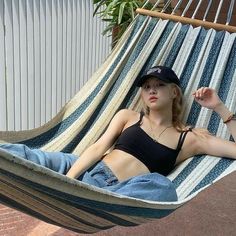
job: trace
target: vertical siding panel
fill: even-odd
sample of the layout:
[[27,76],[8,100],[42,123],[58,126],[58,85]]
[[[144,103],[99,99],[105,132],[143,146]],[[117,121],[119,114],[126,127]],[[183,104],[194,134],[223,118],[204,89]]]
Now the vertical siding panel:
[[80,87],[81,72],[80,68],[81,62],[81,34],[81,16],[80,12],[82,3],[82,1],[76,1],[76,69],[75,73],[76,79],[76,91],[78,91]]
[[101,36],[102,32],[102,28],[101,25],[102,27],[102,22],[99,22],[97,18],[97,16],[96,16],[98,28],[98,33],[99,31],[98,36],[98,45],[101,45],[100,47],[97,47],[98,53],[98,63],[101,61],[102,57],[102,40],[101,41],[102,37]]
[[[87,69],[89,78],[91,75],[92,67],[91,69],[93,48],[92,45],[93,47],[92,41],[93,43],[93,28],[91,10],[90,10],[86,12],[87,14],[86,20],[88,23],[89,27],[87,27],[87,37],[88,41],[87,39],[88,45],[87,43],[88,52],[87,57],[88,55],[88,65]],[[88,6],[87,4],[88,9],[91,9],[91,3],[92,5],[91,1],[87,1]],[[87,81],[87,78],[86,79]]]
[[51,109],[52,116],[55,116],[57,112],[57,72],[57,62],[58,58],[57,51],[57,42],[58,44],[57,37],[57,1],[53,0],[52,1],[52,77],[51,75],[52,83],[51,93],[52,95],[52,111]]
[[92,75],[93,69],[94,71],[93,64],[94,58],[93,60],[95,53],[94,49],[94,45],[93,43],[95,35],[94,30],[95,26],[94,28],[93,21],[94,21],[92,13],[93,5],[91,1],[87,1],[91,4],[90,5],[89,9],[91,9],[87,12],[89,13],[88,15],[90,23],[89,32],[89,40],[90,38],[89,45],[90,45],[89,48],[90,48],[89,57],[90,62],[89,65],[89,74],[87,75],[87,79],[91,77]]
[[34,89],[35,97],[35,109],[34,107],[35,113],[35,122],[34,126],[38,128],[41,124],[41,101],[40,97],[41,93],[41,79],[40,60],[41,57],[40,52],[40,1],[34,1],[34,21],[33,19],[34,25],[34,53],[35,57],[34,62],[34,72],[35,85]]
[[15,129],[15,113],[14,98],[15,100],[14,93],[14,58],[13,37],[13,32],[12,11],[12,2],[11,0],[9,1],[5,1],[5,11],[6,9],[5,15],[6,35],[6,55],[7,53],[6,61],[6,65],[7,75],[6,79],[7,85],[7,111],[8,121],[7,119],[9,129]]
[[26,15],[26,0],[20,0],[19,3],[19,9],[20,29],[20,61],[21,65],[20,68],[21,74],[20,72],[21,82],[21,89],[20,87],[21,93],[21,114],[22,120],[21,118],[22,124],[22,129],[28,129],[28,123],[29,125],[28,116],[28,76],[27,69],[28,71],[27,64],[27,60],[28,62],[27,55],[27,31],[26,26],[27,28]]
[[62,52],[63,52],[62,56],[63,60],[62,69],[62,104],[65,104],[66,100],[66,63],[67,59],[66,56],[67,56],[66,52],[67,34],[67,30],[66,26],[67,26],[66,8],[66,4],[67,0],[63,0],[62,11],[63,20],[62,29],[63,32],[62,33]]
[[63,22],[63,0],[59,0],[58,2],[57,0],[57,18],[58,16],[57,25],[57,43],[58,41],[57,48],[57,53],[58,57],[57,62],[57,111],[61,108],[63,103],[62,96],[62,89],[63,71],[63,30],[62,32]]
[[99,58],[101,51],[102,44],[101,37],[101,27],[100,29],[101,22],[99,22],[98,18],[96,17],[98,16],[94,17],[95,22],[96,26],[96,35],[95,48],[97,52],[96,61],[96,68],[100,67],[99,66],[100,58]]
[[[87,79],[85,76],[86,71],[88,74],[89,72],[89,65],[90,61],[89,58],[90,58],[89,54],[91,53],[89,45],[90,41],[89,29],[91,26],[89,15],[89,11],[86,11],[86,9],[89,9],[89,1],[86,1],[85,14],[85,24],[83,25],[87,26],[87,25],[90,27],[85,27],[85,50],[83,56],[84,54],[84,65],[83,63],[84,69],[83,82],[84,84]],[[86,51],[87,53],[87,54],[85,53]]]
[[30,129],[34,128],[35,122],[35,95],[34,91],[35,85],[35,80],[34,63],[35,65],[34,57],[35,59],[34,52],[34,37],[33,18],[33,14],[34,16],[33,9],[33,1],[35,0],[27,0],[26,16],[27,22],[27,55],[28,63],[27,61],[28,67],[28,115],[28,119],[29,123],[28,124],[28,128]]
[[[46,121],[46,0],[41,0],[40,3],[40,45],[41,53],[40,51],[41,59],[40,57],[41,83],[41,124],[44,124]],[[48,100],[47,103],[49,102]]]
[[71,41],[72,37],[71,36],[72,32],[71,27],[72,29],[71,18],[72,20],[71,13],[72,9],[71,8],[71,0],[67,0],[66,2],[67,8],[66,12],[67,24],[66,29],[67,27],[67,32],[66,37],[67,35],[66,46],[66,82],[66,102],[69,100],[71,92]]
[[7,124],[7,112],[6,107],[7,109],[6,94],[6,82],[5,63],[6,56],[5,52],[5,48],[4,25],[5,25],[4,18],[4,0],[0,0],[0,44],[0,115],[1,113],[0,128],[2,130],[6,130],[8,129]]
[[13,0],[12,4],[13,34],[13,43],[14,63],[14,94],[15,114],[15,129],[18,130],[22,129],[22,125],[21,116],[18,114],[21,114],[21,103],[22,105],[21,96],[21,91],[19,88],[21,87],[20,68],[20,40],[19,35],[20,37],[19,18],[19,1],[17,0]]
[[82,87],[84,83],[84,72],[85,64],[87,64],[87,60],[86,59],[83,55],[85,55],[85,51],[86,33],[86,28],[85,24],[88,24],[88,22],[86,22],[86,4],[85,6],[86,0],[82,0],[81,2],[80,15],[80,23],[81,29],[80,46],[81,50],[80,57],[80,66],[79,64],[80,72],[80,81],[79,86]]
[[47,0],[46,3],[46,48],[46,105],[46,121],[49,120],[52,115],[51,111],[52,109],[52,96],[51,92],[52,90],[52,4],[51,0]]
[[71,45],[72,49],[71,70],[72,83],[71,84],[71,98],[76,92],[76,79],[75,75],[76,61],[76,35],[77,37],[76,30],[76,5],[75,0],[72,0],[72,13],[71,11],[72,17],[72,41]]

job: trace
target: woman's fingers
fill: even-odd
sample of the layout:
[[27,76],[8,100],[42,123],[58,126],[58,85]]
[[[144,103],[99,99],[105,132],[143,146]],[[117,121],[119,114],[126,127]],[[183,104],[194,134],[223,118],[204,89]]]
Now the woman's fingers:
[[197,99],[203,100],[205,98],[209,95],[210,95],[211,89],[207,87],[202,87],[200,88],[196,91],[193,93],[193,96]]

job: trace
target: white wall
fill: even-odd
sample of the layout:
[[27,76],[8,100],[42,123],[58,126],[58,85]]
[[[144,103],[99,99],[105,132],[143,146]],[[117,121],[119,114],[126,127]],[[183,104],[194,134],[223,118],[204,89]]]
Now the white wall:
[[111,39],[101,35],[104,28],[104,24],[100,19],[92,17],[94,6],[91,0],[0,0],[0,130],[20,130],[29,129],[40,126],[52,118],[69,99],[79,90],[92,74],[101,64],[110,50]]

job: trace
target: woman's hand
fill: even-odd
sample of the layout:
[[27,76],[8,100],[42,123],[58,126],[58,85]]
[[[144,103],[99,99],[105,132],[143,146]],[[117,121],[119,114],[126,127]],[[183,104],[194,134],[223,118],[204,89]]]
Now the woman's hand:
[[197,102],[202,106],[211,109],[216,110],[219,106],[223,105],[223,103],[219,97],[214,89],[206,87],[202,87],[193,93],[196,103]]

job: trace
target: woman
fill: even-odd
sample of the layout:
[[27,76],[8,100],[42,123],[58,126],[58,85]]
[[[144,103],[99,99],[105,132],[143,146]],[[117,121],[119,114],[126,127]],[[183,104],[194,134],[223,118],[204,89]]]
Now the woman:
[[[213,136],[206,130],[194,128],[195,129],[185,127],[180,121],[182,102],[182,95],[179,86],[179,80],[174,71],[167,67],[161,66],[157,66],[148,70],[146,74],[137,80],[137,84],[141,89],[141,97],[145,105],[145,112],[138,113],[134,111],[126,109],[120,110],[113,118],[104,134],[80,156],[77,160],[70,154],[63,154],[65,159],[69,163],[66,168],[69,169],[66,175],[71,178],[79,178],[84,182],[124,194],[130,196],[138,197],[153,200],[158,200],[171,201],[176,200],[176,194],[173,184],[165,177],[173,170],[175,166],[194,155],[205,154],[236,159],[236,144]],[[202,106],[213,110],[218,113],[228,127],[235,140],[236,140],[236,124],[235,115],[229,111],[219,98],[214,90],[209,88],[201,88],[192,94],[196,101]],[[151,198],[147,194],[143,192],[147,185],[141,185],[151,178],[150,173],[157,173],[158,179],[160,186],[156,188],[154,184],[153,190],[160,187],[160,195],[155,194],[155,199]],[[114,148],[107,154],[103,155],[115,144]],[[44,153],[38,155],[44,155],[45,151],[33,150]],[[46,159],[52,160],[50,155]],[[128,190],[129,186],[131,186],[132,191]],[[46,164],[45,166],[55,170]],[[133,182],[133,178],[138,181]],[[28,159],[32,160],[31,155]]]
[[[150,163],[136,152],[142,152],[147,155],[152,151],[151,146],[157,151],[159,150],[165,158],[171,157],[168,163],[162,163],[161,156],[151,157],[166,168],[158,171],[166,175],[178,164],[194,155],[205,154],[216,156],[222,156],[236,159],[236,144],[213,136],[206,130],[200,129],[186,129],[181,123],[179,118],[180,114],[180,109],[182,97],[181,92],[178,86],[179,82],[178,78],[170,68],[158,66],[149,70],[146,75],[139,79],[138,84],[141,88],[141,96],[143,101],[148,108],[148,112],[143,115],[131,110],[121,110],[115,115],[106,131],[100,139],[86,150],[72,167],[66,175],[72,178],[76,178],[92,165],[102,158],[104,153],[109,149],[118,138],[115,148],[107,155],[103,158],[103,162],[110,168],[120,181],[125,180],[131,177],[147,173],[152,169],[159,169],[154,163]],[[199,88],[193,95],[195,99],[201,106],[212,109],[219,114],[230,130],[236,141],[236,123],[235,116],[225,106],[219,98],[214,90],[209,88]],[[145,146],[145,141],[150,146],[150,150],[138,150],[143,148],[138,146],[138,144]],[[132,137],[137,139],[132,143]],[[149,140],[145,140],[148,136]]]

